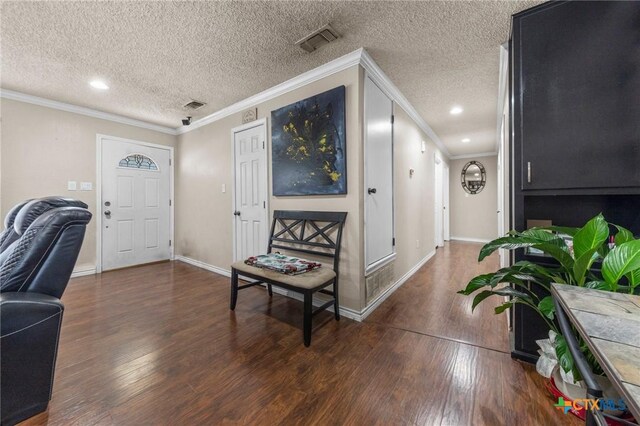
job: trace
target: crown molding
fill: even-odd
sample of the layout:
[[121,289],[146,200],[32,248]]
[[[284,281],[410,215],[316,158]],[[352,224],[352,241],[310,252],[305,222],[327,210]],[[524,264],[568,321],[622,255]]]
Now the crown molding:
[[155,131],[172,135],[178,135],[175,129],[138,120],[89,108],[43,98],[15,91],[4,89],[0,89],[0,97],[59,110],[78,114],[100,119],[137,127]]
[[390,79],[374,61],[363,47],[295,77],[264,91],[245,99],[207,116],[193,122],[188,126],[182,126],[177,129],[177,134],[184,134],[231,115],[245,110],[326,77],[356,65],[362,66],[387,95],[408,114],[428,137],[435,143],[438,148],[448,159],[451,155],[437,135]]
[[177,128],[177,134],[183,134],[191,131],[236,113],[240,112],[304,86],[321,79],[346,69],[359,64],[363,49],[361,48],[355,51],[338,58],[268,89],[222,109],[214,113],[192,122],[189,126],[182,126]]
[[406,112],[429,138],[433,141],[438,148],[448,159],[452,156],[441,140],[391,80],[364,49],[360,49],[361,55],[360,60],[360,64],[368,73],[373,80],[390,98]]
[[467,159],[485,157],[497,156],[499,154],[496,152],[486,152],[482,153],[472,154],[467,154],[454,156],[450,156],[450,160]]

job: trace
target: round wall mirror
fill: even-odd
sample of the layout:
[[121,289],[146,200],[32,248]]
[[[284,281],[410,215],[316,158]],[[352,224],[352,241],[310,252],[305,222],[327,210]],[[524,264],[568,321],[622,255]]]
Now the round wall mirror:
[[486,172],[484,166],[480,162],[474,161],[470,161],[463,167],[461,175],[461,184],[465,191],[470,194],[478,194],[484,188],[486,181]]

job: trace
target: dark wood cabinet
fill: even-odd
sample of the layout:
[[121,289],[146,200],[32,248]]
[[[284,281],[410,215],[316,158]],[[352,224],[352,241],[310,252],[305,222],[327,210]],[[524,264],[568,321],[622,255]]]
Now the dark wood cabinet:
[[[512,227],[519,230],[526,229],[528,220],[551,220],[555,226],[580,226],[601,211],[609,222],[620,224],[640,236],[640,2],[593,2],[567,1],[546,3],[513,16],[510,44],[511,138],[513,189],[511,196]],[[536,340],[546,337],[548,328],[536,313],[519,305],[513,312],[513,356],[530,361],[537,359]],[[549,259],[530,256],[519,250],[512,260],[527,260],[543,264],[553,264]]]
[[640,187],[640,28],[640,2],[592,2],[570,1],[550,3],[514,16],[512,31],[512,48],[514,108],[513,112],[515,140],[521,147],[519,170],[522,190]]

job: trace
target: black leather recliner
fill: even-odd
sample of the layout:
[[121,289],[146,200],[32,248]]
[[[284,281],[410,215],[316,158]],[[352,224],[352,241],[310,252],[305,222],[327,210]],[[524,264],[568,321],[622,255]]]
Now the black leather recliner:
[[55,197],[27,202],[14,216],[13,231],[19,236],[0,253],[0,405],[1,421],[3,425],[11,425],[46,410],[51,394],[60,329],[64,307],[59,299],[63,294],[72,272],[82,244],[86,227],[92,216],[83,202]]

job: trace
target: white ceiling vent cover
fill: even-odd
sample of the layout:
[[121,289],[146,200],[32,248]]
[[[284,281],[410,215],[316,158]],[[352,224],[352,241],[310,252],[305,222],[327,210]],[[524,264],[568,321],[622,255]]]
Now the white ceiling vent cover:
[[206,103],[194,100],[184,105],[184,108],[193,110],[197,110],[207,104]]
[[329,43],[339,38],[341,36],[328,24],[304,37],[295,44],[299,46],[303,49],[308,52],[312,52],[320,47]]

